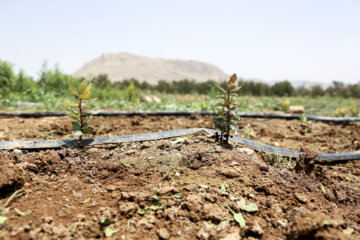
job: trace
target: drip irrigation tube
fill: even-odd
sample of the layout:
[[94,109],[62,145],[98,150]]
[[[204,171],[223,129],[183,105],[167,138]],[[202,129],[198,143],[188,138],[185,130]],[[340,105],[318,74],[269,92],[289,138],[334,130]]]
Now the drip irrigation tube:
[[[309,120],[327,122],[333,122],[337,123],[348,122],[360,122],[360,117],[326,117],[309,115],[295,114],[287,114],[265,113],[243,113],[239,112],[238,115],[245,118],[267,118],[286,119],[290,120],[293,119],[300,119],[304,116]],[[110,111],[102,112],[86,112],[95,116],[179,116],[202,115],[216,115],[216,112],[206,111]],[[20,117],[27,118],[34,117],[32,118],[55,116],[65,116],[67,112],[20,112],[16,113],[0,113],[0,117]]]
[[[139,134],[113,137],[91,138],[83,139],[80,146],[88,146],[106,144],[126,143],[133,142],[138,142],[156,140],[176,137],[188,135],[203,131],[213,135],[217,132],[206,128],[192,128],[188,129],[184,129],[161,132]],[[69,140],[48,140],[26,141],[18,141],[0,142],[0,149],[6,150],[17,149],[54,149],[68,147],[74,147],[78,145],[78,139],[71,139]],[[230,141],[254,148],[256,150],[269,152],[291,157],[298,157],[302,152],[284,149],[260,143],[237,137],[231,136]],[[322,153],[317,156],[316,160],[329,162],[330,161],[360,160],[360,150],[355,152],[337,153],[330,154]]]

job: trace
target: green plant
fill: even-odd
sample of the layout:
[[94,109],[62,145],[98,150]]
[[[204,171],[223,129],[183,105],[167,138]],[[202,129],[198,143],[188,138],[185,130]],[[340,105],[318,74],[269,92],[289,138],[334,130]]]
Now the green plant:
[[226,86],[226,90],[219,85],[215,86],[224,94],[216,96],[216,97],[221,99],[221,102],[217,103],[215,107],[217,115],[213,120],[215,130],[218,129],[220,130],[220,137],[217,133],[216,137],[216,141],[221,145],[225,145],[229,144],[230,130],[234,130],[236,135],[239,128],[237,124],[240,120],[240,118],[236,112],[238,105],[234,103],[234,99],[233,98],[239,96],[235,92],[239,91],[243,87],[241,86],[235,87],[235,83],[237,79],[237,75],[233,74],[228,81]]
[[347,107],[338,107],[336,110],[336,116],[339,117],[345,117],[347,114],[349,110],[349,108]]
[[71,112],[66,114],[76,121],[71,122],[74,129],[71,133],[74,137],[79,137],[79,146],[81,143],[81,141],[84,134],[95,134],[94,129],[88,125],[88,119],[90,115],[83,111],[90,107],[95,99],[90,100],[91,96],[91,86],[93,85],[86,80],[83,80],[80,85],[78,89],[70,85],[69,87],[70,91],[74,94],[75,99],[77,99],[77,103],[62,102],[61,103],[71,108],[67,109]]
[[350,108],[350,112],[352,117],[360,117],[360,104],[358,107],[357,105],[353,103]]
[[139,91],[136,87],[133,81],[129,84],[129,85],[125,90],[125,98],[127,101],[134,102],[138,102],[138,101],[140,97]]
[[290,105],[290,100],[289,99],[285,99],[282,103],[282,109],[283,111],[288,112]]

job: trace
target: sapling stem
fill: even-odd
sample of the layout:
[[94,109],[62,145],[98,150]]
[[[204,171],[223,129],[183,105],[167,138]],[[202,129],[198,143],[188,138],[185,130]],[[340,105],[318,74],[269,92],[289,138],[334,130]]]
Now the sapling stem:
[[216,134],[216,140],[220,145],[224,145],[229,147],[229,141],[231,130],[235,130],[235,134],[239,128],[236,124],[240,119],[236,112],[237,105],[233,103],[232,97],[236,97],[237,95],[232,93],[239,91],[243,86],[235,87],[235,83],[237,79],[236,74],[233,74],[228,81],[226,90],[222,87],[218,85],[215,86],[222,92],[222,95],[217,96],[217,98],[221,98],[222,102],[216,104],[217,116],[213,120],[214,124],[214,128],[220,130],[220,136]]

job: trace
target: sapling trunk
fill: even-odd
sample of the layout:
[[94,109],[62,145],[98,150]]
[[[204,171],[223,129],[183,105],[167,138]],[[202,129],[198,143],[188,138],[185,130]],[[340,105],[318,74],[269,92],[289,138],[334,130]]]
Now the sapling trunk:
[[[83,121],[84,122],[82,110],[82,101],[81,97],[79,97],[79,101],[78,105],[79,113],[80,126],[80,130],[82,130],[84,126],[84,125]],[[79,146],[81,146],[82,137],[84,135],[79,136]]]

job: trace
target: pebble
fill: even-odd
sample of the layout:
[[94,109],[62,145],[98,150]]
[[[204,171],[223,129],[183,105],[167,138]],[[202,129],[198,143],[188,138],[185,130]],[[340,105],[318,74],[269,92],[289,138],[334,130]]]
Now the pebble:
[[170,235],[167,229],[165,228],[161,228],[157,230],[157,233],[160,239],[166,240],[170,238]]
[[97,148],[91,148],[86,151],[89,153],[95,153],[101,151]]
[[125,155],[134,155],[136,152],[134,150],[130,150],[126,152]]
[[250,156],[251,155],[255,152],[251,149],[247,148],[240,148],[239,151],[243,153],[245,153]]
[[255,195],[253,194],[248,194],[248,197],[252,199],[256,198],[255,197]]
[[201,228],[198,232],[196,236],[198,239],[203,240],[208,240],[210,236],[209,233],[208,233],[203,229],[205,228]]
[[15,154],[22,154],[22,150],[18,149],[14,149],[13,152]]
[[275,223],[277,223],[277,226],[279,226],[283,228],[286,228],[287,226],[287,222],[284,220],[279,220]]
[[44,222],[49,224],[53,222],[53,218],[51,217],[44,217],[43,219],[43,223]]
[[177,171],[175,174],[175,177],[179,177],[180,175],[179,171],[178,173]]

